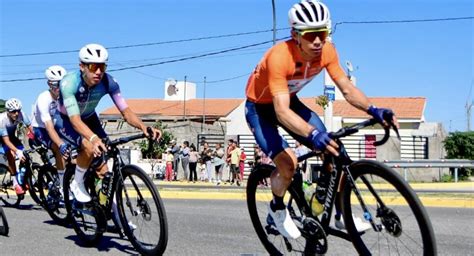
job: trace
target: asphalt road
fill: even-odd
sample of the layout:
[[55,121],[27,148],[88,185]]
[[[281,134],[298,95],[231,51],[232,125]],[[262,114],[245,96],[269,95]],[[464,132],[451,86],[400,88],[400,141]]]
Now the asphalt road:
[[[168,218],[169,232],[169,241],[165,255],[267,255],[254,232],[249,219],[245,201],[241,200],[212,200],[164,199]],[[23,203],[23,209],[4,208],[11,228],[9,237],[0,237],[0,255],[9,255],[125,255],[136,254],[128,240],[120,238],[117,234],[107,232],[97,248],[91,248],[81,247],[73,230],[68,228],[55,225],[44,210],[37,206],[33,206],[31,199],[27,198]],[[427,208],[437,237],[439,255],[474,255],[474,208]],[[329,255],[356,255],[351,243],[334,237],[329,237]]]

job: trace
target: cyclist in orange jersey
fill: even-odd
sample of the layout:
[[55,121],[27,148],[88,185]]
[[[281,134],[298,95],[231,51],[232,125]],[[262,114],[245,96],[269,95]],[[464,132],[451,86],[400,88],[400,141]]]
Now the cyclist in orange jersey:
[[[388,125],[384,118],[392,110],[375,107],[361,91],[351,83],[340,66],[336,49],[328,39],[331,23],[329,10],[325,4],[314,0],[309,0],[295,4],[289,11],[289,23],[292,28],[290,40],[277,44],[268,50],[249,78],[246,90],[246,116],[247,122],[258,144],[267,155],[271,157],[277,168],[271,176],[273,199],[270,203],[268,221],[272,222],[283,236],[295,239],[302,235],[291,218],[283,202],[283,198],[294,174],[297,164],[297,159],[287,142],[278,132],[278,125],[284,129],[299,142],[314,150],[325,151],[338,156],[338,144],[332,140],[320,118],[300,101],[296,94],[325,68],[333,80],[349,103],[355,107],[368,113],[384,126]],[[397,119],[393,117],[393,123],[398,126]]]

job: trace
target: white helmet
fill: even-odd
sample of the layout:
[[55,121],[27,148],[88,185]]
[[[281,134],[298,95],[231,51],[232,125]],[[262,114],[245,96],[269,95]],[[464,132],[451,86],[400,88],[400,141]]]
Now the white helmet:
[[329,10],[326,5],[318,1],[314,0],[309,0],[307,1],[303,1],[300,3],[294,4],[288,13],[289,19],[289,23],[292,28],[298,30],[314,29],[325,28],[330,29],[331,23],[330,18],[330,14]]
[[108,60],[108,53],[106,49],[101,45],[97,44],[88,44],[81,48],[81,49],[79,53],[79,60],[84,63],[106,63]]
[[7,100],[5,104],[5,107],[8,112],[9,110],[9,112],[18,110],[18,111],[22,109],[22,105],[20,101],[19,100],[15,98],[10,98],[12,99]]
[[46,69],[45,74],[46,78],[50,81],[59,81],[64,77],[67,72],[66,71],[62,66],[57,65],[53,65]]

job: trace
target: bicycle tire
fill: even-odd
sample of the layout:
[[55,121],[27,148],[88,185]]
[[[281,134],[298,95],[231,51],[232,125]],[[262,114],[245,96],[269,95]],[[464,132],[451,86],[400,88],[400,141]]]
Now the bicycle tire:
[[31,197],[36,204],[41,205],[42,203],[39,192],[41,188],[38,185],[38,176],[41,170],[37,168],[33,168],[29,166],[28,165],[25,176],[25,181],[27,185],[28,183],[28,191]]
[[1,223],[0,228],[0,235],[7,236],[8,236],[9,232],[9,227],[7,219],[4,211],[2,207],[0,206]]
[[[89,203],[88,203],[80,209],[74,207],[75,199],[68,196],[70,191],[70,184],[74,178],[75,168],[67,168],[64,175],[63,186],[64,195],[66,195],[64,199],[69,221],[82,243],[86,246],[92,246],[97,245],[102,238],[103,234],[106,230],[107,221],[106,216],[99,204],[93,200]],[[94,185],[94,176],[87,170],[84,180],[86,187],[91,196],[94,197],[95,190]]]
[[13,187],[13,182],[12,177],[7,166],[3,164],[0,164],[0,199],[4,204],[5,206],[10,207],[18,207],[20,203],[24,196],[18,196],[15,191]]
[[55,184],[59,179],[56,168],[52,167],[42,169],[38,176],[38,186],[44,188],[44,189],[39,190],[40,197],[42,201],[42,206],[47,212],[53,220],[53,221],[59,225],[64,226],[68,225],[69,215],[67,214],[67,210],[65,206],[64,200],[59,189]]
[[[154,184],[141,168],[132,165],[128,165],[121,168],[123,182],[119,182],[116,191],[116,196],[119,216],[124,232],[136,250],[143,255],[162,255],[166,250],[168,239],[168,228],[165,208],[159,193]],[[145,239],[142,236],[148,233],[144,228],[150,228],[153,237]],[[160,226],[156,228],[152,224],[153,222]],[[155,203],[155,207],[150,205],[149,202]],[[149,197],[153,200],[142,200]],[[159,231],[158,237],[155,236],[158,229]],[[131,198],[136,195],[136,200]],[[156,220],[151,217],[157,216]],[[132,207],[137,207],[132,211]]]
[[[303,225],[303,220],[313,220],[313,225],[319,226],[319,234],[317,239],[308,239],[301,227],[302,236],[296,239],[285,239],[276,229],[268,215],[268,210],[269,204],[273,197],[271,188],[267,182],[275,168],[274,166],[266,165],[258,165],[251,173],[248,179],[246,191],[247,197],[247,205],[252,224],[262,244],[270,255],[314,255],[314,252],[308,252],[308,244],[312,244],[312,248],[316,245],[322,250],[321,254],[324,254],[327,249],[327,240],[326,235],[321,225],[310,216],[303,216],[302,212],[298,207],[296,201],[306,200],[298,197],[297,192],[290,187],[287,192],[288,195],[284,197],[285,204],[289,210],[290,214],[294,220],[298,220]],[[291,206],[289,204],[291,197]]]
[[[350,182],[346,182],[343,194],[343,212],[345,225],[354,246],[360,255],[406,255],[437,255],[435,238],[432,226],[427,213],[421,202],[408,184],[397,173],[387,166],[375,161],[363,160],[356,162],[350,166],[350,172],[372,217],[371,217],[381,230],[376,232],[374,228],[364,232],[359,233],[354,222],[354,216],[365,216],[365,220],[369,219],[367,213],[364,213],[356,196],[352,196],[353,192]],[[362,179],[366,179],[383,202],[386,208],[376,203],[376,198]]]

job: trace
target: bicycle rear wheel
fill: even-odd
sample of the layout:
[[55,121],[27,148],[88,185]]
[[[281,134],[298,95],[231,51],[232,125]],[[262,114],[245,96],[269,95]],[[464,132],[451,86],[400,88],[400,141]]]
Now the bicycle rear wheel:
[[7,236],[8,236],[9,230],[8,222],[6,216],[2,207],[0,205],[0,215],[1,219],[0,224],[0,235]]
[[[343,193],[343,205],[344,221],[354,246],[360,255],[437,255],[435,238],[431,223],[423,206],[413,190],[409,186],[399,175],[387,166],[377,162],[365,160],[357,162],[350,166],[350,170],[368,211],[364,211],[349,182],[347,182]],[[361,218],[365,221],[373,220],[375,227],[359,234],[354,223],[354,218]]]
[[147,175],[138,167],[129,165],[122,168],[121,171],[123,177],[123,181],[118,183],[116,194],[117,204],[121,223],[125,233],[135,248],[140,254],[147,255],[162,255],[166,249],[168,238],[167,218],[164,206],[156,187]]
[[50,167],[52,168],[46,168],[41,171],[38,177],[38,187],[43,188],[39,190],[40,197],[42,201],[42,206],[48,213],[53,220],[58,224],[64,226],[68,223],[68,217],[67,210],[65,206],[64,199],[60,191],[61,187],[59,183],[59,179],[56,168]]
[[319,223],[311,216],[304,216],[296,202],[298,200],[305,200],[304,198],[300,199],[295,191],[290,188],[284,199],[284,202],[288,209],[290,214],[302,233],[302,236],[297,239],[287,239],[280,234],[268,214],[268,210],[269,204],[273,197],[270,185],[270,175],[276,168],[268,165],[260,165],[253,170],[248,179],[246,192],[247,194],[247,204],[251,220],[257,234],[260,240],[270,255],[315,255],[314,249],[323,255],[327,249],[327,240],[325,232]]
[[8,168],[6,165],[0,164],[0,199],[6,206],[11,207],[17,207],[24,196],[17,196],[17,195],[13,187],[13,177],[10,173]]
[[106,229],[106,224],[107,222],[106,217],[101,207],[94,199],[95,191],[93,174],[89,171],[86,172],[84,182],[87,190],[93,199],[90,203],[83,204],[75,200],[70,192],[70,185],[74,178],[75,168],[67,168],[64,177],[64,185],[63,189],[65,197],[64,199],[67,213],[70,217],[70,221],[76,233],[85,246],[94,246],[100,241]]

